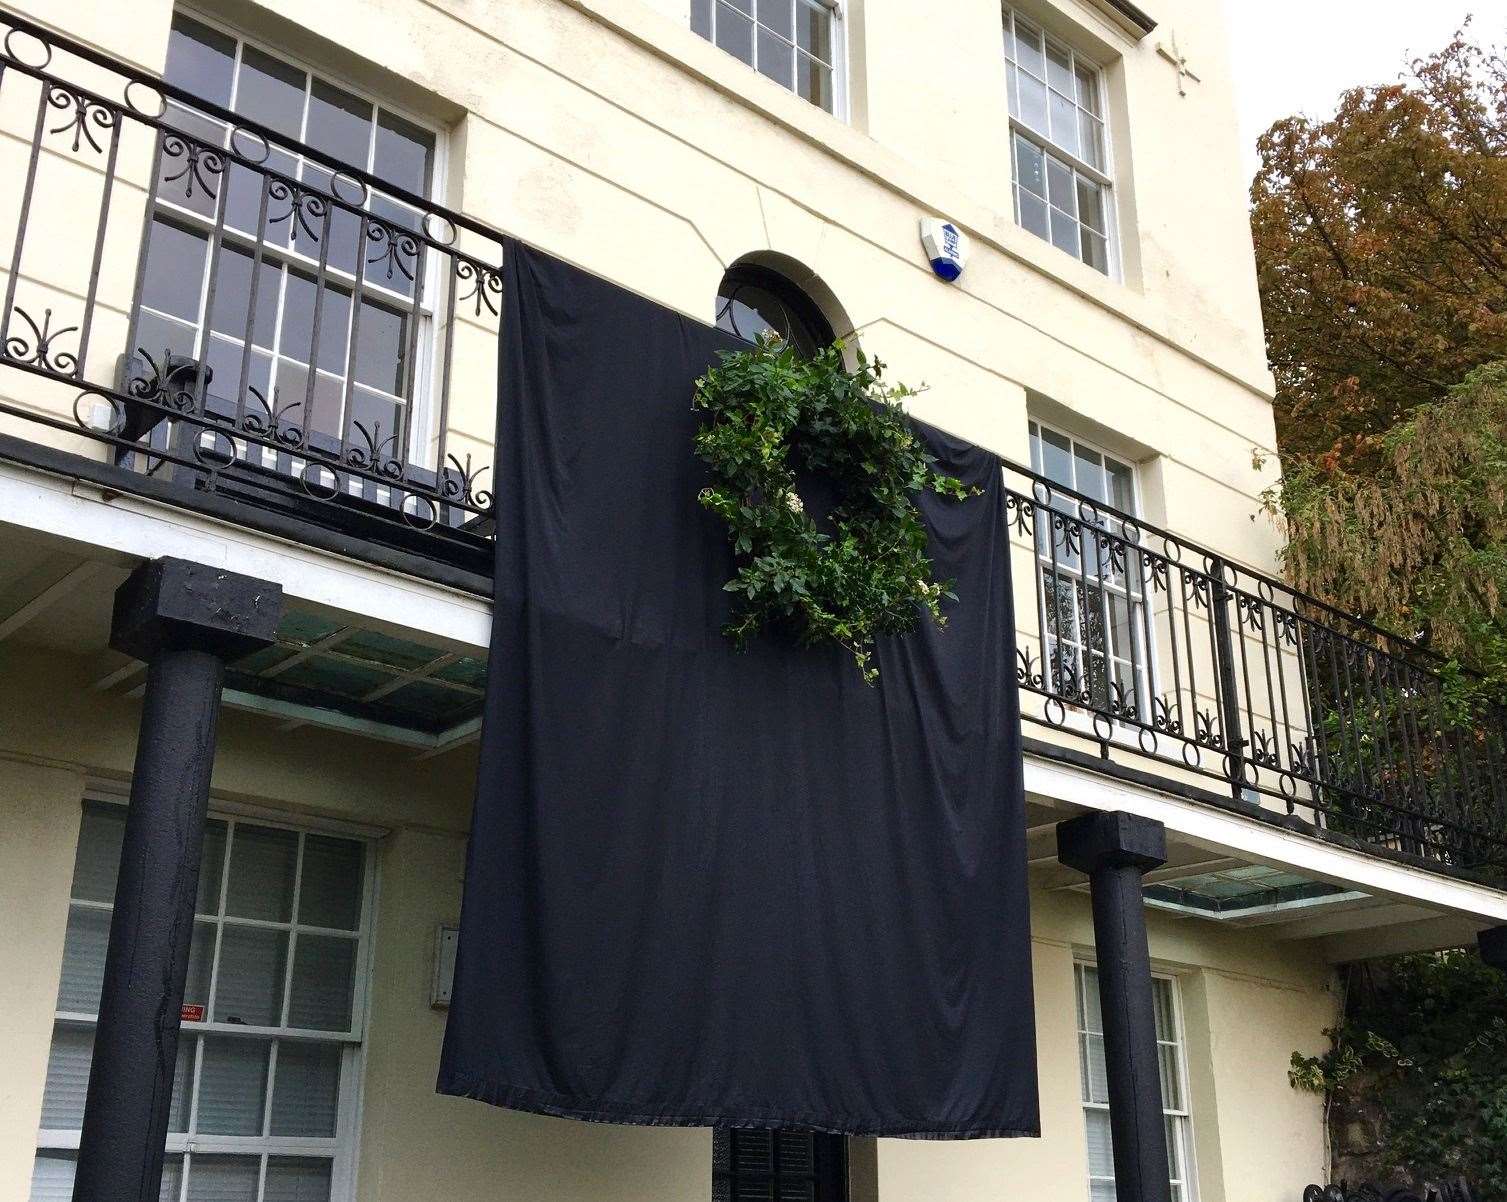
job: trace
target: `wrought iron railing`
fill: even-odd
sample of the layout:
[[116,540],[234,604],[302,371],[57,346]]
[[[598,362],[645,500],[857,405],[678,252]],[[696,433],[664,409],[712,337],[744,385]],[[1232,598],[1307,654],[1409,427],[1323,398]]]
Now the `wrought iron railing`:
[[[487,480],[500,303],[502,236],[485,224],[20,18],[0,16],[0,169],[0,268],[7,270],[0,319],[0,364],[16,369],[0,382],[0,451],[42,445],[108,469],[113,487],[232,502],[248,526],[274,513],[349,536],[348,544],[416,547],[427,562],[484,566],[491,506]],[[1009,468],[1026,718],[1056,743],[1083,743],[1103,761],[1149,764],[1164,778],[1210,787],[1330,831],[1449,865],[1507,864],[1507,786],[1501,781],[1502,715],[1462,704],[1449,676],[1415,647],[1233,562],[1023,468]],[[184,245],[200,256],[185,287]]]
[[253,509],[290,511],[345,530],[413,545],[416,530],[433,556],[475,548],[489,521],[490,436],[471,440],[452,429],[451,396],[494,386],[502,243],[495,231],[414,192],[18,17],[1,16],[0,137],[9,183],[0,194],[0,261],[8,267],[0,316],[0,361],[33,377],[32,387],[6,386],[0,413],[54,433],[57,445],[74,448],[82,435],[94,454],[148,479],[231,496]]
[[1156,761],[1191,781],[1212,780],[1238,800],[1256,802],[1323,829],[1456,866],[1507,865],[1507,783],[1502,776],[1507,725],[1499,708],[1475,701],[1467,682],[1415,645],[1293,590],[1284,584],[1035,473],[1008,468],[1008,508],[1017,542],[1016,576],[1030,572],[1033,614],[1016,614],[1021,636],[1018,671],[1026,720],[1089,743],[1105,760]]

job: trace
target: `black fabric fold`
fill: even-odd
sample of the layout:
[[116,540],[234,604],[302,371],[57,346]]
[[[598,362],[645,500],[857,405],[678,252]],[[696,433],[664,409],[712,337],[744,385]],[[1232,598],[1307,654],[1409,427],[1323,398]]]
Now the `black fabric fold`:
[[438,1089],[522,1110],[614,1123],[764,1127],[941,1138],[1038,1134],[1021,754],[1005,502],[999,459],[935,429],[918,427],[944,470],[984,490],[965,503],[922,497],[936,576],[957,581],[948,624],[879,643],[880,683],[866,686],[847,654],[766,635],[740,654],[723,637],[732,559],[724,528],[696,502],[707,471],[693,453],[693,382],[739,341],[522,245],[507,245],[496,483],[496,607],[459,950]]

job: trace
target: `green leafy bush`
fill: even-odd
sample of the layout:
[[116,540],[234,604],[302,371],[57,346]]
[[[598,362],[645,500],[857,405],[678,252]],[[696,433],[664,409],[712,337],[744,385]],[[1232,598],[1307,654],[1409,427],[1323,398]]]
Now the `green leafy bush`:
[[1379,964],[1353,968],[1344,1024],[1331,1032],[1332,1050],[1316,1058],[1293,1053],[1290,1076],[1293,1087],[1330,1094],[1334,1100],[1377,1111],[1381,1118],[1378,1163],[1404,1180],[1437,1180],[1465,1176],[1481,1202],[1507,1202],[1507,976],[1485,965],[1473,952],[1458,950],[1432,955],[1405,956]]

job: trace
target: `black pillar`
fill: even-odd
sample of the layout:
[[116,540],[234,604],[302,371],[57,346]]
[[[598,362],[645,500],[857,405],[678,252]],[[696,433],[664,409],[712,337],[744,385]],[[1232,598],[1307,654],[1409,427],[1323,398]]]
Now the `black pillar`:
[[283,601],[276,584],[181,560],[160,559],[139,567],[116,592],[111,647],[149,662],[76,1174],[74,1202],[158,1202],[162,1167],[225,662],[272,643]]
[[1489,965],[1507,973],[1507,926],[1498,926],[1478,932],[1478,945],[1482,960]]
[[1100,812],[1059,823],[1057,831],[1060,862],[1089,874],[1108,1079],[1109,1107],[1118,1202],[1170,1202],[1169,1169],[1159,1071],[1153,988],[1145,926],[1142,874],[1166,861],[1165,828],[1160,822],[1120,812]]

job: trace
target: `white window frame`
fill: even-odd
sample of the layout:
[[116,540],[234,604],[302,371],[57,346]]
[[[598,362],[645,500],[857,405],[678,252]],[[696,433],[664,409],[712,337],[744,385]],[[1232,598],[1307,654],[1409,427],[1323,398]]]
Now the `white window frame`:
[[[832,75],[833,105],[829,115],[846,123],[849,119],[848,52],[845,0],[792,0],[793,12],[803,6],[827,9],[831,16],[833,50]],[[785,41],[784,36],[759,23],[756,15],[746,13],[754,24],[754,64],[743,64],[770,82],[819,112],[829,111],[800,95],[793,86],[789,88],[757,69],[758,29],[764,29]],[[703,39],[739,63],[743,61],[717,44],[716,34],[719,5],[731,0],[709,0],[709,32]],[[688,24],[694,14],[688,5]],[[757,0],[753,0],[752,6],[757,13]]]
[[[1104,198],[1107,271],[1101,274],[1116,282],[1124,281],[1119,229],[1115,162],[1110,116],[1110,97],[1103,65],[1050,33],[1041,22],[1005,3],[1002,7],[1003,32],[1014,38],[1014,22],[1017,14],[1041,30],[1044,40],[1067,54],[1075,68],[1080,66],[1091,72],[1095,78],[1103,135],[1104,167],[1097,167],[1051,140],[1047,135],[1023,122],[1016,114],[1016,99],[1008,94],[1008,76],[1007,72],[1008,156],[1010,166],[1012,209],[1017,225],[1026,228],[1020,221],[1018,190],[1020,186],[1015,150],[1015,139],[1021,137],[1102,188]],[[1076,261],[1097,272],[1080,254]],[[1061,250],[1048,237],[1044,240],[1055,249]]]
[[[1158,671],[1155,614],[1148,588],[1141,582],[1138,595],[1130,590],[1129,579],[1132,566],[1127,552],[1126,583],[1121,586],[1089,574],[1081,564],[1087,549],[1080,549],[1080,567],[1074,568],[1058,562],[1054,569],[1050,554],[1041,553],[1039,533],[1031,546],[1037,567],[1037,607],[1043,660],[1042,673],[1050,691],[1051,669],[1045,576],[1053,572],[1088,585],[1091,581],[1103,590],[1107,599],[1099,620],[1107,634],[1112,628],[1107,605],[1110,592],[1126,599],[1132,635],[1139,653],[1140,680],[1134,679],[1135,658],[1113,654],[1106,645],[1101,654],[1111,666],[1122,665],[1131,673],[1139,722],[1152,727],[1153,701],[1157,694]],[[1069,442],[1069,458],[1074,467],[1074,483],[1059,486],[1082,493],[1076,486],[1076,449],[1080,447],[1125,468],[1129,473],[1133,506],[1130,516],[1139,520],[1143,512],[1140,465],[1097,444],[1035,417],[1028,417],[1028,438],[1033,470],[1045,477],[1044,462],[1035,458],[1043,430]],[[1085,665],[1092,655],[1074,597],[1074,618],[1078,625],[1076,636],[1069,640]],[[1044,509],[1038,505],[1038,520],[1050,520]],[[1078,517],[1076,506],[1070,516]]]
[[[296,1039],[301,1042],[334,1042],[342,1045],[336,1133],[333,1137],[245,1136],[194,1133],[196,1113],[188,1116],[186,1132],[169,1132],[165,1142],[168,1156],[198,1153],[207,1155],[314,1156],[331,1160],[330,1202],[354,1202],[359,1136],[367,1046],[366,1024],[372,987],[374,922],[378,889],[376,844],[381,832],[337,821],[293,820],[278,812],[250,806],[217,805],[213,800],[207,818],[228,824],[216,914],[195,916],[195,923],[223,923],[233,840],[230,830],[237,824],[272,827],[304,835],[331,835],[363,845],[361,908],[352,973],[353,985],[351,1027],[342,1032],[209,1021],[182,1023],[183,1038],[196,1038],[190,1095],[196,1112],[203,1061],[203,1037],[216,1036]],[[293,977],[296,931],[320,932],[323,928],[236,918],[234,924],[290,930],[284,975],[282,1011],[286,1013]],[[78,1151],[81,1130],[38,1128],[36,1150]],[[53,1026],[97,1030],[98,1014],[57,1009]],[[92,802],[126,807],[127,796],[105,788],[90,788],[80,804]],[[113,903],[74,898],[70,881],[69,907],[113,912]],[[300,839],[291,914],[297,918],[304,842]],[[269,1070],[265,1107],[270,1109],[275,1081],[275,1058]],[[212,998],[221,942],[217,937],[211,975]],[[181,1174],[178,1202],[185,1202],[189,1174]],[[265,1188],[266,1162],[262,1161],[257,1192]]]
[[[1166,982],[1170,999],[1174,1039],[1168,1040],[1157,1039],[1158,1048],[1172,1048],[1177,1069],[1182,1109],[1170,1109],[1163,1098],[1163,1116],[1173,1120],[1178,1136],[1176,1153],[1178,1163],[1169,1165],[1170,1180],[1182,1187],[1182,1202],[1198,1202],[1199,1193],[1190,1097],[1186,1031],[1179,976],[1173,972],[1153,971],[1153,981]],[[1087,1037],[1092,1033],[1087,1030],[1087,971],[1098,972],[1096,962],[1089,958],[1078,958],[1074,964],[1075,996],[1075,1016],[1080,1064],[1080,1084],[1086,1080],[1086,1057]],[[1085,1114],[1085,1137],[1086,1141],[1086,1116],[1089,1111],[1108,1113],[1108,1103],[1096,1103],[1083,1096],[1082,1107]],[[1096,1182],[1106,1182],[1112,1190],[1115,1186],[1113,1178],[1098,1178],[1090,1174],[1088,1178],[1089,1199],[1093,1199],[1093,1187]]]
[[[362,291],[373,299],[412,313],[420,325],[415,340],[415,362],[410,365],[414,393],[410,402],[368,385],[361,386],[392,400],[397,407],[409,407],[409,445],[403,449],[404,462],[425,466],[424,453],[438,438],[440,357],[439,336],[449,315],[442,309],[448,290],[443,285],[447,257],[426,244],[422,264],[415,277],[416,302],[371,280],[362,278]],[[427,118],[381,98],[341,74],[324,69],[277,44],[249,36],[239,28],[189,5],[174,5],[173,12],[232,39],[236,43],[228,108],[234,112],[245,50],[249,47],[317,79],[335,85],[434,136],[434,149],[426,200],[433,204],[444,194],[450,144],[446,131]],[[194,329],[194,355],[201,355],[210,337],[210,315],[206,306],[215,219],[161,195],[153,181],[154,194],[147,208],[146,227],[148,237],[158,211],[206,239],[199,302],[200,321]],[[319,261],[292,242],[282,246],[262,241],[263,257],[281,267],[295,268],[311,276],[317,273]],[[257,346],[276,363],[281,354],[281,319],[287,286],[287,272],[281,270],[272,347]],[[221,242],[251,254],[257,246],[256,232],[248,233],[223,223]],[[148,307],[137,295],[133,308],[162,322],[189,329],[186,319]],[[335,266],[326,265],[326,278],[354,292],[356,277]],[[297,141],[307,145],[309,105],[306,93]],[[362,169],[375,176],[375,140],[371,138]],[[278,455],[270,448],[262,448],[263,465],[271,469]],[[361,492],[362,482],[353,479],[348,486],[352,492]],[[303,460],[290,465],[294,474],[303,471]],[[237,456],[246,455],[246,445],[237,441]],[[303,364],[307,371],[320,372],[316,364]],[[146,347],[155,354],[160,348]]]

